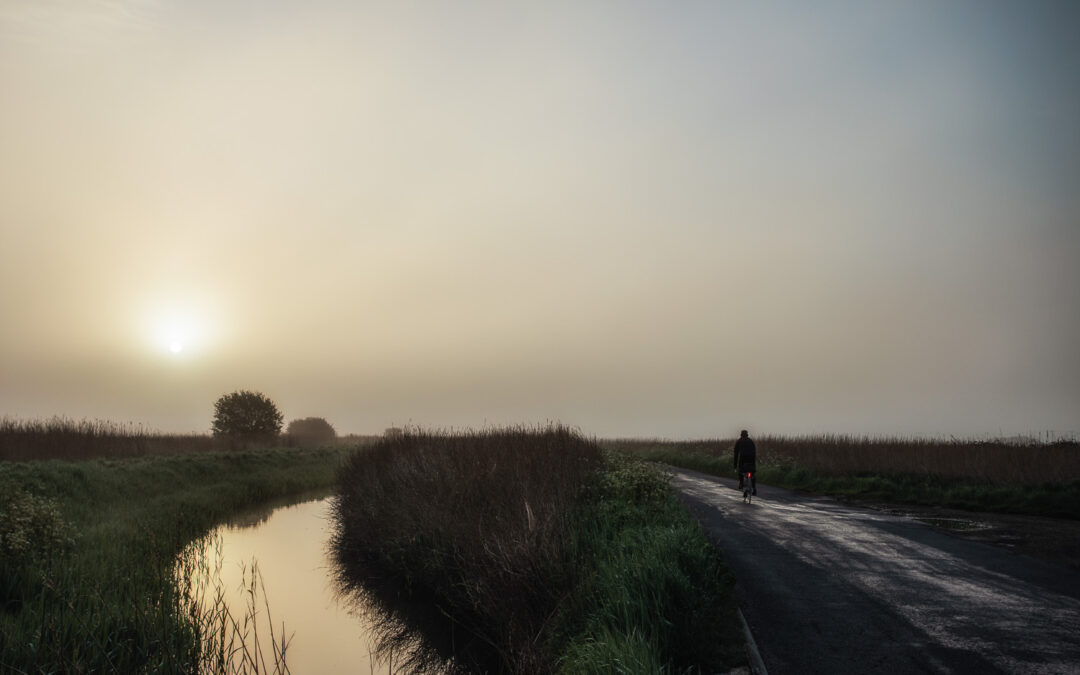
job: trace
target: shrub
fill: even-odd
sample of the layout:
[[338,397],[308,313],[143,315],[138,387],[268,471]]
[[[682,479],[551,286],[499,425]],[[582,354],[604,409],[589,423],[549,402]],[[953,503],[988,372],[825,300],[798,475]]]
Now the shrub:
[[62,518],[58,504],[55,500],[33,495],[12,484],[2,484],[0,488],[0,558],[7,562],[45,562],[55,553],[68,547],[72,540],[69,526]]
[[325,445],[333,441],[337,436],[334,427],[323,418],[315,417],[292,420],[288,425],[286,431],[290,443],[301,446],[312,446]]

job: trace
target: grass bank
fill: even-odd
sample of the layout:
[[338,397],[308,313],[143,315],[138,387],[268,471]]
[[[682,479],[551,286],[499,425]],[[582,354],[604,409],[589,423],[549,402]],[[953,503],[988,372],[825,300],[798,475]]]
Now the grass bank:
[[634,457],[606,451],[602,468],[590,477],[572,531],[576,563],[582,571],[569,597],[561,630],[566,642],[556,663],[564,673],[603,673],[724,672],[745,663],[745,647],[737,617],[733,576],[692,516],[679,504],[665,476]]
[[344,451],[340,449],[276,449],[80,461],[0,462],[0,665],[0,671],[31,673],[68,672],[193,672],[200,661],[202,640],[193,627],[196,620],[175,589],[175,557],[193,540],[230,515],[275,498],[331,487]]
[[[396,664],[403,659],[466,671],[537,673],[718,671],[743,662],[730,575],[694,520],[680,508],[663,476],[641,462],[609,453],[564,428],[537,430],[512,429],[460,435],[410,431],[357,452],[342,469],[336,506],[335,550],[342,585],[383,609],[385,630],[380,647],[384,652],[397,648]],[[426,627],[426,640],[417,644],[415,626]],[[421,607],[437,610],[422,617]]]
[[[758,449],[758,480],[764,484],[847,498],[958,508],[969,510],[1080,519],[1080,446],[1074,442],[1030,443],[888,439],[864,439],[836,436],[790,438],[769,436],[754,440]],[[623,440],[602,442],[605,447],[629,452],[643,459],[734,478],[731,449],[735,439],[685,442]]]

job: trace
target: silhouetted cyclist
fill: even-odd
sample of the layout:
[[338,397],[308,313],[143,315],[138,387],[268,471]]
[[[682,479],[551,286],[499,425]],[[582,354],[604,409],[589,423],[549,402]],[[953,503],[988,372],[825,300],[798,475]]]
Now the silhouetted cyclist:
[[753,441],[749,438],[747,430],[742,430],[739,437],[734,446],[734,454],[733,463],[738,472],[739,478],[739,489],[743,488],[744,481],[743,474],[749,472],[751,477],[751,486],[752,494],[756,495],[756,447]]

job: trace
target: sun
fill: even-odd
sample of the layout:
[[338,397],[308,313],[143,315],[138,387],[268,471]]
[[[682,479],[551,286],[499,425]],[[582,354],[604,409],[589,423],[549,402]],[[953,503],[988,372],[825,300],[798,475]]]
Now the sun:
[[144,353],[151,358],[162,358],[175,363],[191,363],[211,355],[221,340],[221,315],[213,299],[207,299],[194,296],[173,298],[166,294],[153,294],[147,291],[144,299],[132,314],[138,323]]
[[188,320],[179,320],[173,319],[164,323],[159,327],[157,340],[159,345],[163,346],[171,355],[181,355],[191,343],[196,332],[192,327],[192,323]]
[[189,314],[183,313],[171,313],[154,318],[151,323],[150,334],[151,342],[156,350],[160,350],[170,356],[176,357],[192,355],[194,351],[202,352],[200,347],[205,341],[205,330],[201,322]]

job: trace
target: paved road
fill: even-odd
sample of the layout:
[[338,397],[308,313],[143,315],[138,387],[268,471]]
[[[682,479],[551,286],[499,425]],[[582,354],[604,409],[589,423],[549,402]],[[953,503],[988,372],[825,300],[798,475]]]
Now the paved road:
[[912,520],[760,485],[753,505],[745,505],[734,481],[680,469],[674,469],[673,485],[716,542],[737,578],[740,602],[770,675],[869,673],[1080,673],[1080,573],[985,544],[955,538]]

